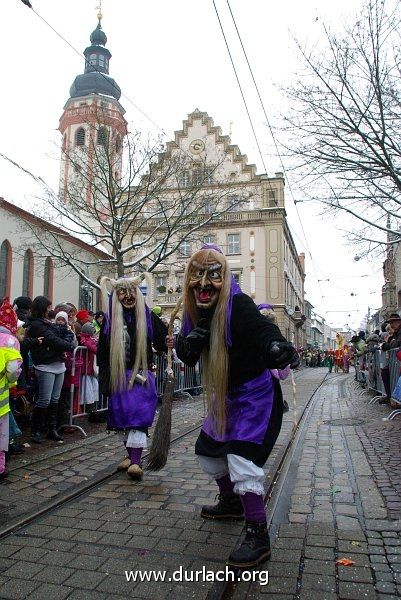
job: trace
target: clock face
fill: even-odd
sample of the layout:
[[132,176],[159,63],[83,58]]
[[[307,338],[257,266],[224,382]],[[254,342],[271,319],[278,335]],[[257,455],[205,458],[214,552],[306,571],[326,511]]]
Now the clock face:
[[201,153],[204,150],[205,146],[204,142],[202,140],[196,139],[198,140],[193,140],[190,144],[189,148],[191,152],[191,153],[196,155]]

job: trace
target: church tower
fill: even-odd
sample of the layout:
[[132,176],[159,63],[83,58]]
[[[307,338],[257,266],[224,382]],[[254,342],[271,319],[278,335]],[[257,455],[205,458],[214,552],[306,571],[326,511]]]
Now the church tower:
[[90,45],[84,50],[85,62],[85,72],[77,76],[70,89],[70,96],[65,105],[59,124],[59,129],[63,137],[62,144],[59,195],[66,203],[85,202],[91,205],[104,205],[105,217],[108,212],[106,190],[111,180],[117,182],[121,179],[123,143],[127,130],[127,122],[124,117],[125,110],[119,102],[121,90],[113,78],[109,76],[110,51],[106,48],[107,38],[101,26],[102,15],[99,13],[97,26],[90,36]]

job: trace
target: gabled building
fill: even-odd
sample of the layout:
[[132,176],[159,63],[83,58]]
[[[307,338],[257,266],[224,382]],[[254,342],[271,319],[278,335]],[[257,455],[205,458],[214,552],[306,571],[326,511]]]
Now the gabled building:
[[199,205],[199,210],[213,216],[209,224],[201,227],[197,236],[188,237],[182,242],[179,253],[154,272],[155,282],[151,300],[167,309],[175,304],[181,288],[186,260],[204,242],[213,242],[218,244],[227,256],[233,273],[244,291],[252,297],[257,304],[268,302],[274,306],[280,327],[284,335],[298,346],[305,345],[304,312],[305,255],[298,255],[287,221],[285,206],[285,183],[283,174],[279,172],[272,177],[257,173],[255,165],[249,164],[247,158],[213,122],[212,118],[205,112],[195,109],[183,123],[182,129],[175,132],[175,140],[167,143],[165,153],[160,157],[160,161],[173,160],[175,156],[180,158],[182,166],[180,176],[167,180],[165,189],[166,203],[184,188],[199,188],[198,199],[204,194],[205,201]]

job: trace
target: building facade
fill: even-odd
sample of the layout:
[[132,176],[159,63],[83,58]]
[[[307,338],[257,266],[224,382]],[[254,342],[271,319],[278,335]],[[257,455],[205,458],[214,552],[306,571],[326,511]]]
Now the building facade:
[[[26,211],[0,198],[0,299],[7,296],[12,300],[19,296],[29,296],[32,300],[35,296],[43,295],[51,299],[54,305],[60,302],[72,302],[76,307],[97,310],[99,303],[98,292],[73,270],[55,258],[54,253],[44,256],[42,244],[39,249],[34,239],[48,235],[50,231],[57,236],[68,254],[80,263],[84,262],[89,263],[85,274],[93,281],[98,281],[103,272],[97,264],[101,260],[110,260],[110,255],[87,244]],[[49,245],[52,238],[49,236]]]
[[249,294],[257,304],[269,302],[273,305],[283,334],[297,346],[305,345],[304,302],[305,256],[298,254],[287,222],[284,195],[285,182],[282,172],[276,173],[274,177],[256,173],[256,165],[249,164],[246,157],[214,123],[209,115],[196,109],[183,123],[182,129],[176,132],[174,141],[167,143],[166,150],[161,160],[173,160],[175,156],[186,157],[182,162],[181,177],[167,180],[165,190],[166,203],[184,188],[198,187],[200,199],[204,193],[204,204],[201,200],[198,209],[212,216],[208,224],[200,227],[196,236],[192,235],[183,240],[178,253],[154,271],[154,285],[151,291],[151,301],[160,305],[168,311],[177,301],[182,285],[185,264],[189,256],[205,242],[217,243],[227,256],[232,271],[245,293]]

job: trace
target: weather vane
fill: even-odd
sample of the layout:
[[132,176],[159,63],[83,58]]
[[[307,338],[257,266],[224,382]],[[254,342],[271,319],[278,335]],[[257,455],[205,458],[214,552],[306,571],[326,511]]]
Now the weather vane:
[[101,20],[103,15],[102,14],[102,0],[99,0],[98,2],[98,6],[97,4],[96,9],[98,12],[97,16],[99,21]]

